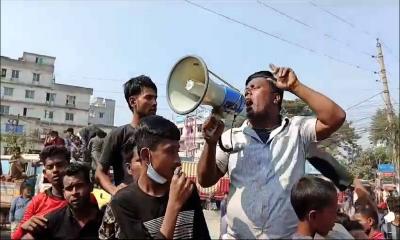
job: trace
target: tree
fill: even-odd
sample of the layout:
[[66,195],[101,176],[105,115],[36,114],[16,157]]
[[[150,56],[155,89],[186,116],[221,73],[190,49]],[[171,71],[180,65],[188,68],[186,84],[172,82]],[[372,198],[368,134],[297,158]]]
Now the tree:
[[362,179],[371,180],[375,178],[375,174],[379,164],[386,163],[390,163],[390,159],[389,154],[386,147],[379,147],[377,148],[370,148],[362,152],[355,162],[347,165],[348,169],[352,173],[354,177],[357,177]]
[[[380,143],[382,143],[386,145],[391,143],[390,133],[389,135],[388,133],[389,131],[393,131],[391,128],[386,115],[386,110],[382,109],[378,109],[375,114],[372,118],[372,120],[370,128],[370,135],[369,139],[375,144]],[[394,126],[397,128],[394,131],[399,131],[399,117],[395,115],[395,122]]]
[[[357,140],[361,137],[355,133],[355,129],[351,126],[351,122],[346,120],[344,124],[334,133],[328,138],[320,142],[320,146],[330,153],[335,156],[339,156],[347,162],[349,159],[351,163],[356,157],[357,157],[361,150],[361,147],[357,144]],[[282,104],[283,108],[283,114],[289,117],[296,116],[314,116],[315,114],[309,107],[305,102],[300,99],[293,100],[284,100]]]
[[26,140],[26,136],[24,135],[20,135],[12,133],[8,134],[6,134],[1,136],[1,140],[2,144],[5,143],[8,150],[7,149],[7,153],[13,153],[16,148],[19,147],[22,153],[26,151],[27,142]]

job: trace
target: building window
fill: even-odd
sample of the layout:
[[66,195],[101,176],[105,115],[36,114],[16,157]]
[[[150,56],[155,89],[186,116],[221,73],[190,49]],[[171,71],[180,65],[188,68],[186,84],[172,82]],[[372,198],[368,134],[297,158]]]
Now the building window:
[[36,57],[35,63],[36,62],[38,64],[42,64],[43,62],[43,58],[39,57]]
[[104,112],[99,112],[99,118],[104,118]]
[[13,88],[5,87],[4,88],[4,96],[13,96],[13,91],[14,89]]
[[53,119],[54,112],[53,111],[49,111],[45,110],[45,116],[43,116],[47,119]]
[[33,73],[33,81],[35,82],[39,82],[40,80],[40,74],[36,73]]
[[26,117],[27,115],[27,108],[23,108],[23,116]]
[[11,107],[8,107],[10,106],[0,105],[0,114],[4,114],[8,115],[9,113],[9,108]]
[[19,77],[19,72],[21,71],[17,70],[12,70],[12,78],[18,79]]
[[197,132],[202,132],[202,124],[198,124],[197,127]]
[[1,76],[2,77],[6,77],[7,69],[3,68],[2,67]]
[[46,93],[46,102],[54,102],[55,100],[56,94],[54,93]]
[[73,121],[74,119],[74,114],[72,113],[66,113],[65,118],[65,120],[69,121]]
[[76,97],[74,96],[67,95],[66,100],[66,105],[75,105],[75,103]]
[[34,91],[32,90],[26,90],[25,93],[25,98],[27,98],[34,99]]

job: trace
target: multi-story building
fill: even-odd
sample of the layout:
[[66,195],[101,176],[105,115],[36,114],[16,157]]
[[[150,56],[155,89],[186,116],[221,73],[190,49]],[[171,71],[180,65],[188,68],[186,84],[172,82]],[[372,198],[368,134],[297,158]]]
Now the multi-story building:
[[[90,97],[94,89],[82,87],[55,83],[54,70],[55,57],[48,56],[25,52],[22,57],[18,59],[12,59],[8,57],[1,56],[1,131],[2,135],[10,133],[24,135],[28,141],[28,148],[32,150],[41,150],[43,139],[45,135],[50,129],[58,131],[61,137],[64,130],[70,127],[77,129],[88,125]],[[3,141],[1,151],[3,154],[5,147]]]
[[114,120],[115,104],[115,100],[110,99],[106,99],[99,97],[95,97],[97,98],[92,99],[89,109],[89,124],[94,124],[102,126],[114,126]]

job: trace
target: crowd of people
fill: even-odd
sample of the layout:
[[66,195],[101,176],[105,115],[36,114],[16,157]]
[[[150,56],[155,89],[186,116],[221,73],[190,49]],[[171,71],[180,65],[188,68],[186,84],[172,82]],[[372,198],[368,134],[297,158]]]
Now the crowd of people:
[[[341,126],[345,119],[345,112],[334,101],[301,83],[292,69],[272,66],[270,71],[260,71],[249,76],[245,83],[245,92],[247,119],[241,127],[225,130],[222,121],[212,115],[203,125],[205,145],[198,164],[198,181],[202,187],[212,186],[228,172],[230,179],[230,189],[221,205],[221,239],[398,239],[400,229],[399,196],[386,197],[387,209],[379,209],[374,197],[366,190],[358,179],[353,182],[354,194],[345,212],[338,204],[338,189],[334,182],[326,178],[304,175],[306,155],[317,142],[327,138]],[[180,238],[211,239],[196,186],[182,170],[179,155],[180,132],[174,123],[156,114],[157,108],[157,87],[149,77],[142,75],[131,79],[124,84],[124,92],[132,117],[129,123],[113,130],[108,135],[98,132],[93,137],[75,136],[72,128],[66,131],[66,139],[60,138],[57,132],[51,132],[39,157],[44,166],[44,175],[51,185],[47,190],[31,197],[30,192],[21,187],[21,195],[13,203],[13,213],[9,220],[13,223],[11,239],[105,239],[114,238],[123,239]],[[289,91],[307,103],[315,113],[315,117],[285,117],[280,114],[284,91]],[[95,183],[112,195],[111,201],[101,210],[92,192]]]

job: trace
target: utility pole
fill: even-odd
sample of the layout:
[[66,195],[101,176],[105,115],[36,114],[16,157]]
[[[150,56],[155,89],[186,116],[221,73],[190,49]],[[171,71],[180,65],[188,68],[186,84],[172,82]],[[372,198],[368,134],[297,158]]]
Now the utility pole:
[[391,138],[392,151],[393,155],[392,157],[392,161],[395,167],[397,184],[399,184],[400,178],[399,174],[400,170],[399,148],[398,143],[399,145],[398,136],[399,135],[397,123],[391,102],[386,73],[383,54],[381,44],[379,41],[379,38],[377,38],[377,51],[378,55],[376,57],[378,62],[380,66],[380,75],[383,86],[383,98],[385,103],[387,119],[389,123],[389,127],[388,132],[391,135],[390,140]]

